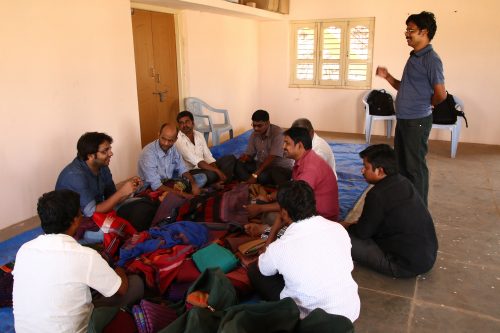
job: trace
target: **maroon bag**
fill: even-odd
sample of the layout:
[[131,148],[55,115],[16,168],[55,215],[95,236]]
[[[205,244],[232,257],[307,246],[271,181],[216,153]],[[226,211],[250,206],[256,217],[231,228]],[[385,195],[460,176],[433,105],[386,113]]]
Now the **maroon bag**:
[[249,203],[249,188],[248,184],[241,183],[237,185],[229,191],[223,193],[221,202],[220,211],[220,217],[222,221],[227,222],[236,222],[240,224],[246,224],[248,221],[248,212],[243,206]]
[[175,194],[176,193],[169,192],[160,204],[152,221],[151,226],[155,226],[161,223],[168,223],[175,222],[177,217],[179,207],[181,207],[188,200]]

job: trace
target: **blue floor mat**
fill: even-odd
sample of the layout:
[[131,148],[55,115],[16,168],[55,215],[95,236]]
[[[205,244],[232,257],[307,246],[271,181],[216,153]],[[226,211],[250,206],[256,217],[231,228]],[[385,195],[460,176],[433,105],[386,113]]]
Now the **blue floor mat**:
[[31,240],[43,233],[43,232],[40,226],[31,230],[22,233],[12,238],[0,243],[0,266],[2,266],[13,261],[17,252],[22,244]]
[[[365,144],[353,144],[328,142],[335,156],[338,179],[340,208],[340,218],[343,220],[354,207],[368,185],[361,174],[362,162],[358,155],[360,151],[368,146]],[[42,233],[41,227],[27,231],[8,240],[0,243],[0,265],[4,265],[13,261],[18,250],[24,243],[35,238]],[[242,134],[217,146],[210,148],[215,159],[225,155],[232,154],[239,156],[244,153],[247,143],[252,131],[250,130]],[[13,324],[14,320],[11,306],[6,308],[0,308],[0,332],[5,333],[14,333]]]

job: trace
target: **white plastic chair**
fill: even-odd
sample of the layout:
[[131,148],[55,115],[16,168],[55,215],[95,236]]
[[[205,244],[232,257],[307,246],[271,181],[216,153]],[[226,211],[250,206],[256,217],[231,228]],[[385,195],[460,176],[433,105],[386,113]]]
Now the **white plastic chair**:
[[372,122],[375,120],[382,120],[386,121],[386,128],[387,138],[390,138],[392,133],[393,124],[396,120],[396,115],[386,116],[370,115],[369,105],[367,101],[369,95],[372,91],[369,91],[363,96],[362,101],[365,106],[365,131],[366,143],[368,144],[370,143],[371,135]]
[[[188,97],[184,99],[185,108],[192,113],[194,117],[195,129],[196,130],[203,133],[206,141],[208,144],[209,134],[212,133],[212,145],[214,146],[220,144],[220,135],[224,132],[229,131],[230,138],[233,138],[233,129],[229,117],[228,111],[224,109],[217,109],[209,105],[200,99],[193,97]],[[210,112],[222,113],[224,116],[224,123],[214,123],[210,114],[203,113],[203,108]]]
[[[462,124],[462,117],[457,117],[457,120],[455,124],[448,125],[436,124],[432,124],[432,129],[445,129],[451,131],[451,158],[455,158],[459,140]],[[463,101],[459,98],[457,96],[453,95],[456,104],[460,107],[460,111],[464,111],[464,106]]]

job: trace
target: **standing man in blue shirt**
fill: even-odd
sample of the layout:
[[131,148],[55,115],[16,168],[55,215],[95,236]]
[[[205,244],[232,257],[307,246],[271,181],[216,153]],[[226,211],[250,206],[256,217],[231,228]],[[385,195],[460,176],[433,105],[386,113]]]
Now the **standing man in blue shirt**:
[[207,178],[205,174],[201,174],[191,175],[180,154],[174,145],[177,140],[178,133],[178,129],[173,125],[165,123],[160,127],[159,138],[144,147],[138,162],[138,168],[139,176],[154,190],[173,191],[163,184],[166,180],[175,178],[184,177],[190,182],[192,190],[192,195],[184,192],[178,194],[186,198],[190,198],[194,195],[200,194],[200,188],[206,184]]
[[408,178],[414,185],[426,205],[427,201],[429,182],[428,170],[425,157],[428,150],[428,139],[432,125],[432,108],[447,98],[444,81],[443,66],[440,58],[430,43],[434,36],[437,28],[436,21],[433,13],[423,11],[419,14],[413,14],[407,17],[405,35],[407,43],[413,49],[405,66],[401,80],[395,79],[385,67],[378,67],[376,74],[385,79],[398,91],[396,99],[396,109],[397,123],[395,137],[395,147],[400,173]]

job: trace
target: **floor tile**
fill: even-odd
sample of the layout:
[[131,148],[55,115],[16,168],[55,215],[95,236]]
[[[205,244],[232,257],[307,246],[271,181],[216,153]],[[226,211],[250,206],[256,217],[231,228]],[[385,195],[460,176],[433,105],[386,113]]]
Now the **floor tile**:
[[419,277],[417,280],[415,296],[416,300],[428,302],[462,309],[480,313],[500,319],[500,269],[472,264],[466,264],[449,259],[439,258],[430,272]]
[[490,318],[444,306],[428,305],[424,303],[420,304],[416,302],[414,309],[410,332],[413,333],[428,333],[442,332],[465,333],[475,332],[486,333],[500,332],[500,320],[495,320]]
[[364,289],[360,289],[361,307],[361,314],[359,319],[355,323],[355,332],[359,333],[368,332],[372,333],[385,332],[407,332],[408,320],[411,307],[411,299],[385,294]]
[[500,231],[491,231],[450,226],[441,224],[436,227],[439,245],[439,258],[449,260],[470,264],[500,267]]
[[414,290],[416,282],[416,278],[404,279],[398,279],[380,274],[369,269],[356,264],[353,273],[353,277],[359,287],[368,289],[411,298],[414,296]]

